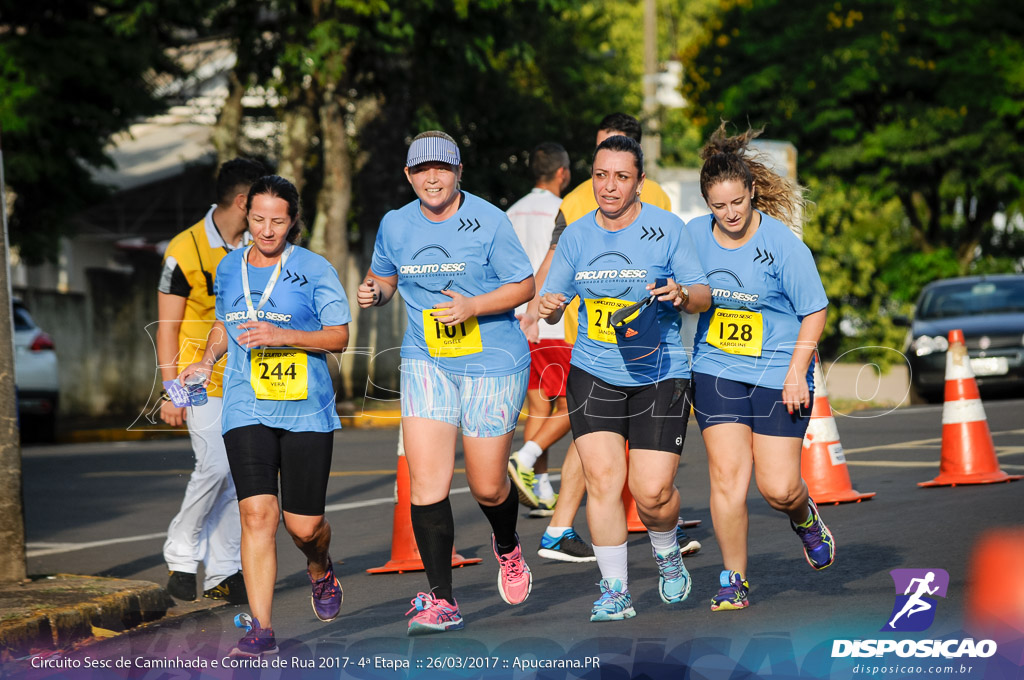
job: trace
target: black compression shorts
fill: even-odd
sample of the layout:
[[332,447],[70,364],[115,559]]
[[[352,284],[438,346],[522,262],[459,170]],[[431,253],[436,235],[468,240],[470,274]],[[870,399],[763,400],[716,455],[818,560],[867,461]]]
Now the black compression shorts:
[[334,437],[333,432],[294,432],[258,424],[234,428],[223,435],[231,472],[239,501],[252,496],[267,494],[278,496],[278,474],[280,473],[281,510],[299,515],[314,516],[323,515],[325,511],[327,485],[330,473]]
[[618,433],[628,441],[630,448],[663,451],[681,454],[685,437],[691,402],[690,381],[686,379],[667,379],[654,384],[639,386],[615,386],[575,366],[571,366],[567,383],[567,400],[574,439],[593,432],[606,431]]

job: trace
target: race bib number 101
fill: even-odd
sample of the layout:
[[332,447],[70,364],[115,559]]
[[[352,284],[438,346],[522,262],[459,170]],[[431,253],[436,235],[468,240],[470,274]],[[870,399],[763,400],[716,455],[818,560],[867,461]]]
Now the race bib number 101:
[[712,317],[707,336],[707,342],[725,352],[732,354],[757,357],[761,356],[763,343],[763,316],[758,312],[743,310],[733,310],[718,308]]
[[431,313],[436,310],[430,308],[422,310],[423,320],[424,337],[429,353],[433,357],[449,358],[463,356],[482,352],[482,340],[477,318],[471,317],[453,326],[447,326],[434,318]]
[[251,352],[251,383],[257,399],[280,401],[305,400],[308,395],[307,352],[295,349],[258,349]]

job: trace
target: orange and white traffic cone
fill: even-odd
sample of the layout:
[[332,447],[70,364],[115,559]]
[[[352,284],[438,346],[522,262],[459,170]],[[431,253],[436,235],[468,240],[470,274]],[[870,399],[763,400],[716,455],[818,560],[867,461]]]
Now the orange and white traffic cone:
[[832,503],[859,502],[874,496],[875,492],[861,493],[852,488],[852,484],[823,377],[820,360],[816,358],[814,372],[814,400],[810,420],[803,441],[801,460],[801,475],[808,486],[809,494],[817,504]]
[[[367,569],[368,573],[374,574],[387,573],[403,573],[409,571],[423,571],[424,567],[411,524],[410,476],[403,445],[402,430],[399,429],[399,445],[396,479],[396,504],[394,510],[391,555],[391,559],[383,566]],[[453,546],[451,567],[458,567],[481,562],[481,558],[466,558],[456,553]]]
[[922,487],[943,486],[954,486],[958,484],[984,484],[1020,480],[1022,475],[1008,475],[999,468],[991,435],[977,385],[970,365],[962,330],[956,329],[949,332],[948,338],[949,346],[946,356],[945,397],[942,418],[943,425],[940,470],[939,475],[932,480],[917,484]]

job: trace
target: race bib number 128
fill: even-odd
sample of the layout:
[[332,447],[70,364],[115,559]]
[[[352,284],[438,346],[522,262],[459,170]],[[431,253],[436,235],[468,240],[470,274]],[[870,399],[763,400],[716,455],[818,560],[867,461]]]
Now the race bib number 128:
[[728,353],[732,354],[757,357],[761,356],[763,343],[763,318],[761,313],[747,310],[734,310],[718,308],[712,317],[707,336],[708,343]]

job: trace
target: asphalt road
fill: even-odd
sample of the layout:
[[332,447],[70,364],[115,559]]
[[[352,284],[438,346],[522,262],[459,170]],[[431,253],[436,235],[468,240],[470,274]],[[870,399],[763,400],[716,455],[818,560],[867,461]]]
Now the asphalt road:
[[[833,639],[964,638],[965,585],[971,548],[986,529],[1024,525],[1024,482],[924,489],[915,486],[939,473],[941,405],[884,412],[860,412],[836,418],[855,488],[878,493],[868,502],[820,508],[839,545],[836,564],[816,573],[805,563],[799,542],[783,516],[771,510],[752,488],[749,499],[751,607],[745,611],[711,613],[708,599],[717,592],[721,558],[711,529],[704,447],[692,420],[677,480],[686,518],[704,520],[691,534],[704,544],[700,553],[685,560],[695,582],[690,599],[677,606],[664,605],[657,596],[657,571],[644,533],[630,538],[630,586],[638,616],[632,620],[597,624],[588,621],[599,578],[596,565],[549,562],[534,553],[547,522],[522,516],[519,529],[534,577],[533,591],[526,603],[513,609],[499,599],[495,586],[497,572],[485,519],[466,489],[464,474],[455,474],[452,501],[456,516],[456,548],[463,556],[484,558],[482,564],[455,570],[455,593],[466,622],[464,631],[413,639],[405,637],[408,601],[427,586],[424,574],[369,575],[364,571],[389,560],[397,430],[346,430],[338,433],[327,503],[334,534],[332,551],[346,596],[342,616],[328,625],[316,621],[311,610],[304,560],[281,529],[274,625],[282,652],[275,668],[154,669],[150,664],[219,661],[241,636],[231,619],[245,608],[225,606],[180,616],[89,646],[66,657],[76,669],[16,669],[27,677],[406,678],[434,677],[651,678],[853,678],[867,673],[860,663],[896,665],[885,677],[1021,677],[1021,652],[1006,645],[993,659],[911,659],[912,664],[893,655],[879,659],[832,658]],[[166,582],[161,537],[179,504],[192,463],[189,443],[181,441],[27,447],[23,465],[30,573],[79,573]],[[947,597],[938,601],[934,623],[925,633],[879,634],[892,612],[895,590],[889,571],[902,568],[945,569],[950,579]],[[1024,400],[985,403],[1001,467],[1009,473],[1024,473]],[[575,526],[585,538],[589,535],[582,511]],[[555,447],[554,465],[560,464],[566,443]],[[85,668],[98,660],[112,668]],[[982,578],[1010,578],[1014,575],[986,574]]]

